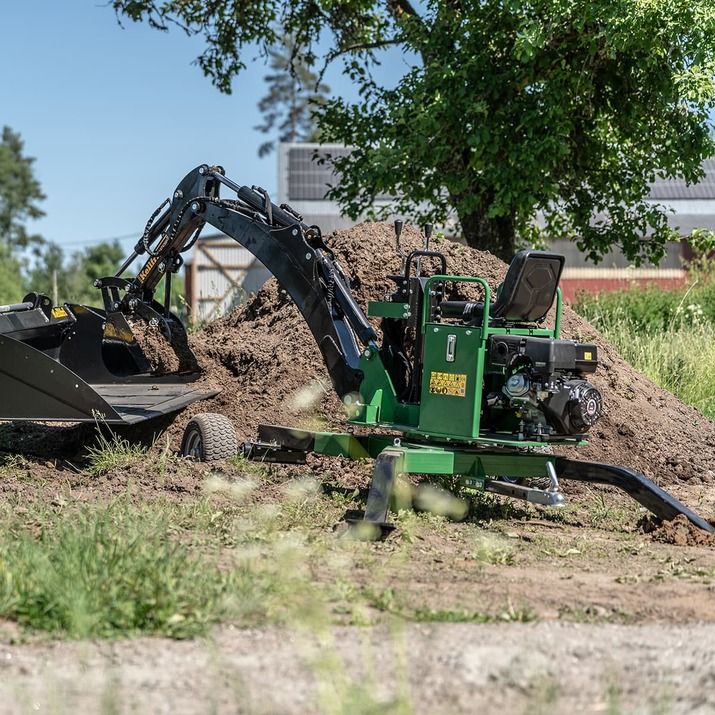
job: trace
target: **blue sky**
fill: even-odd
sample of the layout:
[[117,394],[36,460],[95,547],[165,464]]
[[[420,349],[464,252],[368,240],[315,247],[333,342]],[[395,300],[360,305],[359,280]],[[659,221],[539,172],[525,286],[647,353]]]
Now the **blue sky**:
[[[112,10],[101,0],[25,0],[3,3],[3,17],[0,26],[0,125],[9,125],[24,137],[26,154],[36,157],[36,173],[48,198],[42,206],[47,215],[32,227],[71,252],[98,240],[139,234],[152,211],[173,189],[186,172],[200,163],[221,163],[238,183],[259,184],[275,193],[277,156],[258,159],[257,147],[266,137],[252,128],[261,121],[255,105],[264,92],[262,59],[256,59],[236,82],[232,96],[221,95],[191,62],[201,50],[200,40],[176,31],[164,34],[131,22],[119,27]],[[351,92],[335,70],[327,77],[334,89]],[[126,248],[133,244],[132,237],[121,240]]]

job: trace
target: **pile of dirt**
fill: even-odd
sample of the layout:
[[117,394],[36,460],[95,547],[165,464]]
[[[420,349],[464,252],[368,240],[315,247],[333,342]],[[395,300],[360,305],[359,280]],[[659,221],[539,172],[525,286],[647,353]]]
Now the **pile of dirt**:
[[[211,401],[194,405],[176,421],[171,434],[178,436],[192,413],[207,411],[223,412],[233,420],[241,438],[252,438],[260,422],[301,426],[339,425],[343,409],[333,392],[319,351],[308,328],[288,296],[272,279],[249,303],[190,337],[190,343],[209,385],[222,387],[223,392]],[[595,342],[598,346],[600,366],[592,381],[604,395],[604,416],[589,435],[589,445],[578,452],[581,459],[626,465],[665,485],[675,482],[714,483],[715,477],[715,424],[633,369],[592,326],[567,307],[562,320],[562,337]],[[326,239],[349,278],[352,290],[363,309],[369,300],[381,299],[393,286],[385,277],[400,270],[400,259],[395,253],[392,226],[384,223],[364,223],[352,229],[334,233]],[[482,276],[495,288],[504,276],[507,266],[495,256],[450,242],[441,242],[437,248],[446,254],[449,273]],[[421,248],[420,233],[407,227],[401,238],[405,249]]]
[[707,533],[690,522],[685,515],[680,514],[670,521],[661,522],[647,515],[642,526],[644,532],[651,533],[654,540],[678,546],[715,546],[715,534]]

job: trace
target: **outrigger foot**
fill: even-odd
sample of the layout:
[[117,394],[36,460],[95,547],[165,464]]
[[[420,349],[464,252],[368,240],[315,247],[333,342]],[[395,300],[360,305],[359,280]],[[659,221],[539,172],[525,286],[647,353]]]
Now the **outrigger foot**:
[[710,533],[715,533],[715,527],[709,522],[698,515],[642,474],[628,468],[614,465],[573,460],[566,458],[558,457],[553,460],[558,478],[613,486],[619,488],[649,510],[657,517],[665,521],[674,519],[677,515],[683,515],[698,528]]

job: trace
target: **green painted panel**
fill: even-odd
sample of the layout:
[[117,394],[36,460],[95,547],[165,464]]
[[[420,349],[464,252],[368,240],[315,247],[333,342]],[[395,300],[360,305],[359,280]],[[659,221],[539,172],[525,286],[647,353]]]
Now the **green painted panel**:
[[425,327],[424,340],[424,365],[419,430],[429,434],[448,435],[456,439],[470,439],[478,436],[481,400],[484,352],[482,348],[482,334],[479,328],[430,323]]
[[408,303],[402,303],[382,301],[372,301],[368,303],[368,316],[373,317],[379,317],[399,319],[405,319],[410,317],[410,308]]
[[436,449],[423,448],[421,449],[405,449],[405,454],[404,465],[405,473],[418,474],[445,474],[449,475],[454,473],[454,453],[448,451]]
[[330,433],[320,432],[315,434],[315,442],[314,451],[317,453],[332,456],[345,456],[351,459],[363,459],[371,456],[364,446],[356,439],[354,435],[347,433]]
[[395,421],[395,414],[398,403],[394,387],[377,349],[371,346],[365,349],[360,359],[360,368],[364,374],[364,378],[360,388],[359,402],[360,406],[356,414],[348,421],[356,424],[375,425],[381,422],[388,423]]

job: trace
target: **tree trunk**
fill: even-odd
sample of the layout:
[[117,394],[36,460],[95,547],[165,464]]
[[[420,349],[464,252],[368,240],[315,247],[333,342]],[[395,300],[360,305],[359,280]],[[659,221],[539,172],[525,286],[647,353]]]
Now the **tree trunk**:
[[504,216],[493,218],[488,217],[485,209],[464,215],[459,215],[460,222],[467,244],[471,247],[481,250],[490,252],[506,262],[510,262],[514,254],[515,244],[515,231],[513,218],[509,216]]

